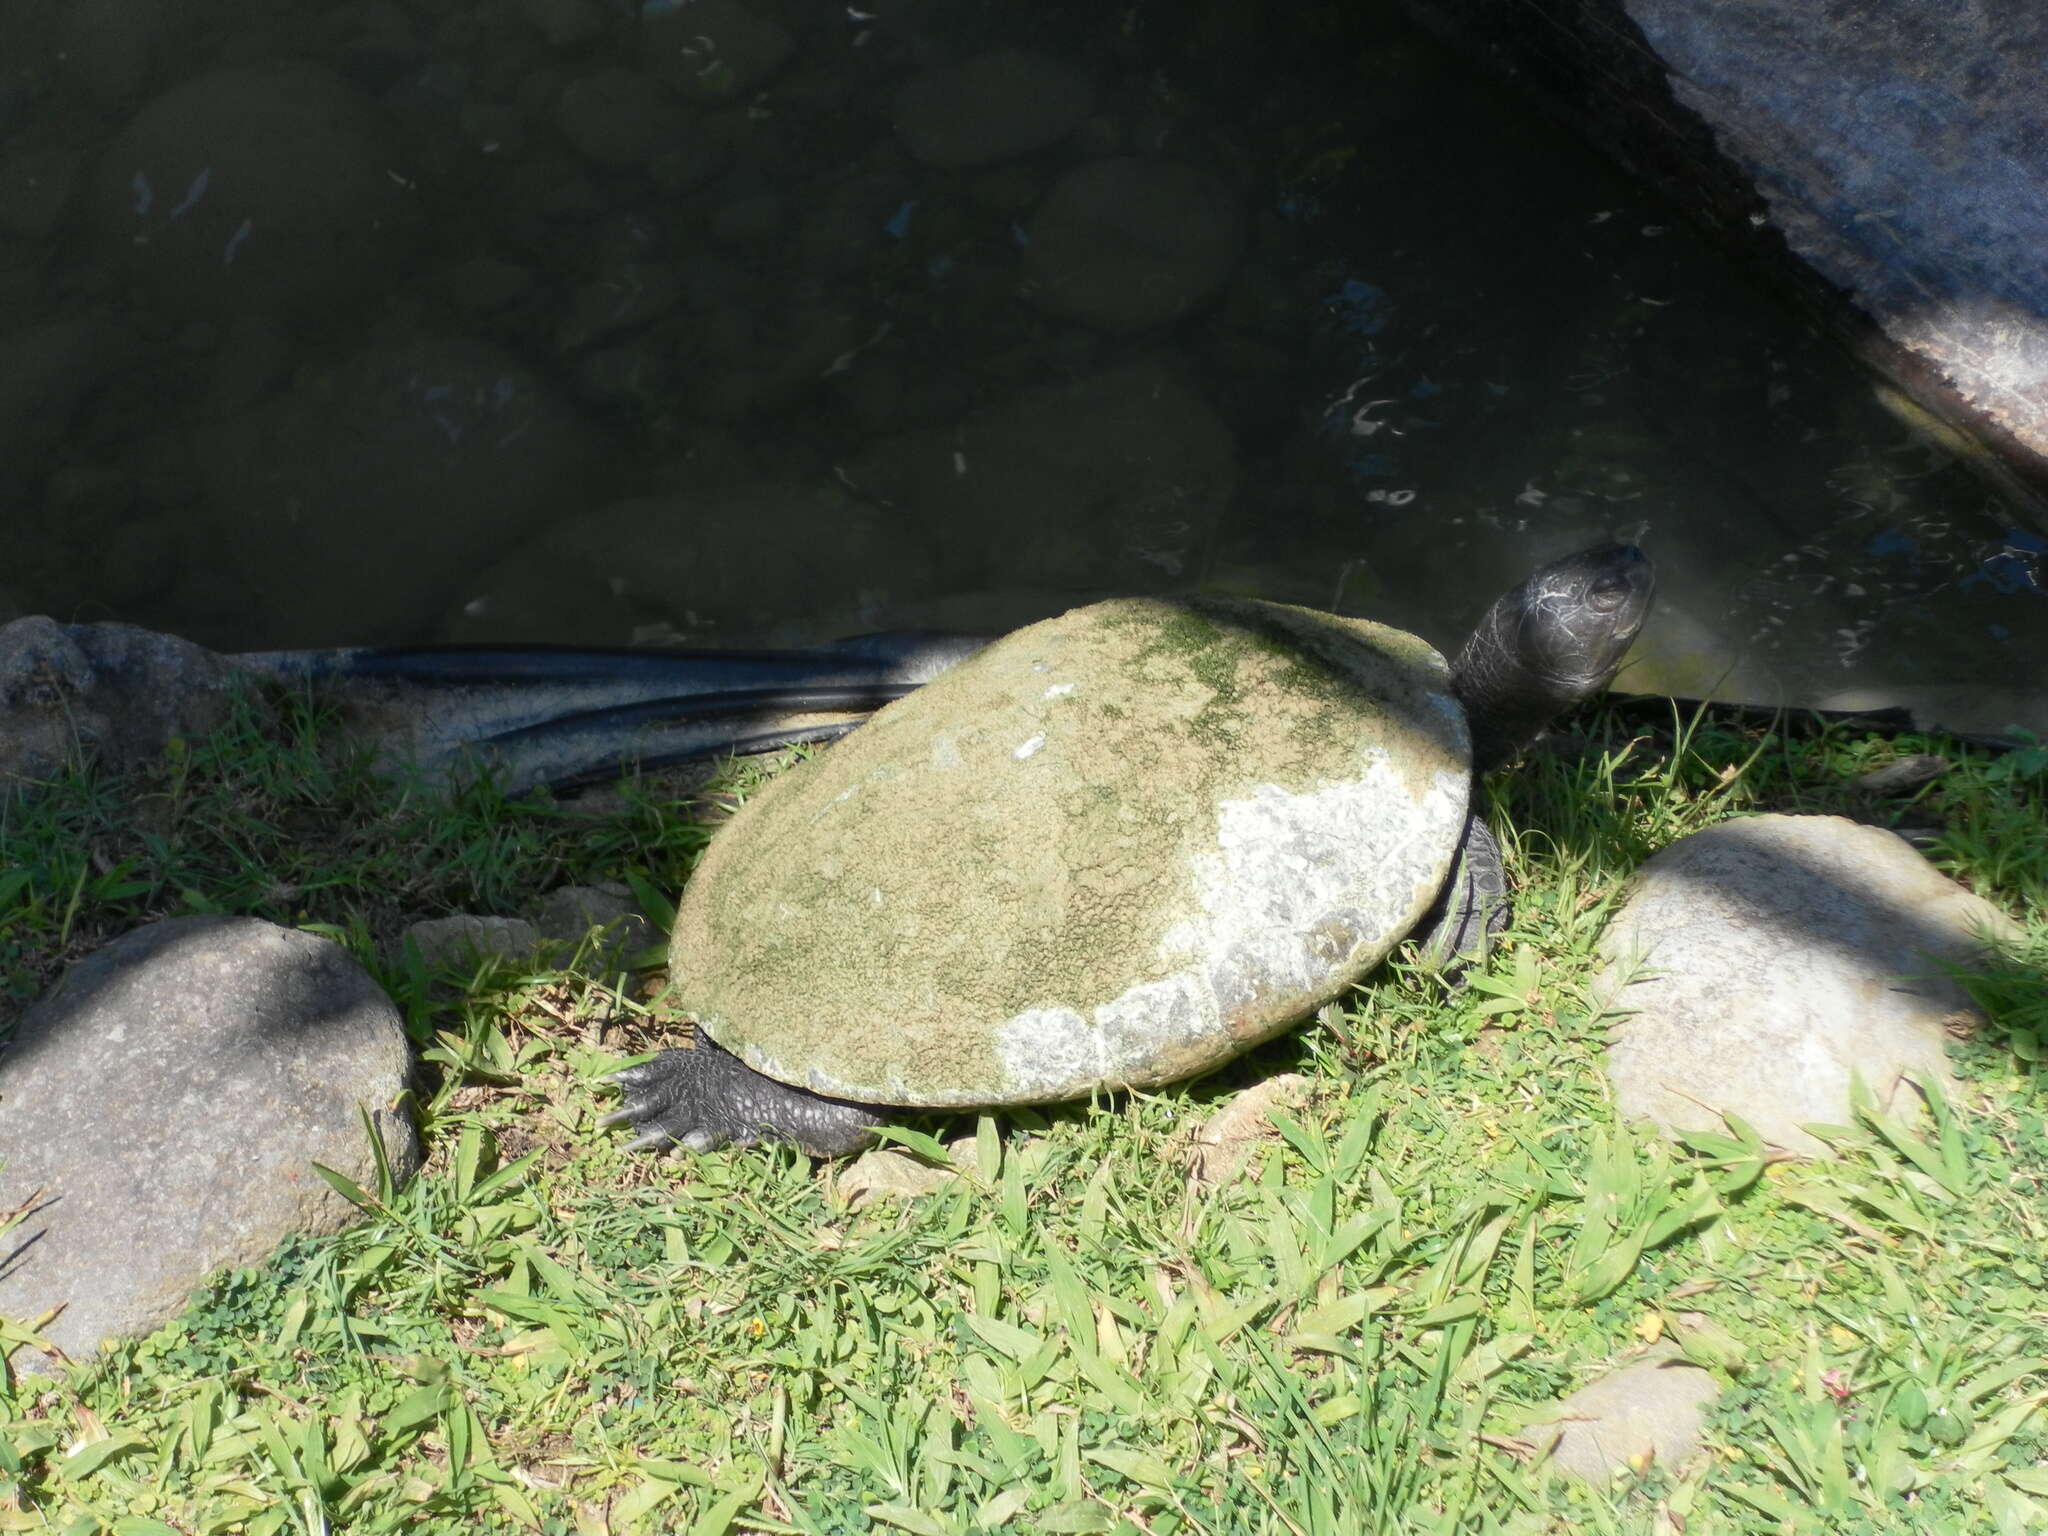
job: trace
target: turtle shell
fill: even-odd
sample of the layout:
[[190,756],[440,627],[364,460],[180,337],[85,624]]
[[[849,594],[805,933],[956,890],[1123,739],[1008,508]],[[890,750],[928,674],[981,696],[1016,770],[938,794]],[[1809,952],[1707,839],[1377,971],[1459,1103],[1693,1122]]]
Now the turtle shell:
[[1190,1077],[1280,1032],[1364,974],[1410,931],[1445,881],[1463,827],[1470,785],[1468,729],[1442,657],[1417,637],[1380,625],[1251,599],[1135,599],[1096,604],[1012,633],[876,716],[838,745],[771,782],[715,838],[683,895],[671,947],[672,997],[715,1039],[762,1073],[820,1093],[874,1103],[927,1107],[1047,1102]]

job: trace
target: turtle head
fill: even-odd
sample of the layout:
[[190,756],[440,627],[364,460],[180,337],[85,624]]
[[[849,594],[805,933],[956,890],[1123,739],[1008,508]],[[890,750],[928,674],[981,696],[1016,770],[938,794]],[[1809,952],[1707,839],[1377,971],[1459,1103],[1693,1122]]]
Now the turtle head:
[[1491,606],[1452,663],[1454,689],[1466,710],[1472,733],[1475,769],[1484,771],[1506,761],[1536,736],[1555,717],[1606,688],[1648,614],[1655,576],[1649,559],[1636,546],[1609,543],[1576,553],[1544,566]]

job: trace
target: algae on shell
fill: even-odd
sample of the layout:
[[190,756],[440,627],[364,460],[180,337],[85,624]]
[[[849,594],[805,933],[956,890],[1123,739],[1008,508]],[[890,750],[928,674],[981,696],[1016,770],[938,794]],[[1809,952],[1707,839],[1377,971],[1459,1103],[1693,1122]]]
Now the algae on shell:
[[767,786],[719,835],[683,896],[670,960],[674,997],[723,1045],[766,1074],[834,1096],[915,1107],[1043,1102],[1191,1077],[1287,1027],[1378,963],[1426,911],[1446,876],[1467,810],[1470,742],[1441,657],[1417,638],[1382,626],[1248,599],[1125,599],[1078,610],[1011,635],[879,715],[839,745]]

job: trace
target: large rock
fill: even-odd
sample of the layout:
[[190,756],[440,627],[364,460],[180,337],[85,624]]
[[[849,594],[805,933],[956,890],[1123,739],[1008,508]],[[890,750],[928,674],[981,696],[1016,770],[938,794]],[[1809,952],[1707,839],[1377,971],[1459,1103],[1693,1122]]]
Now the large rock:
[[327,940],[250,918],[191,917],[166,920],[129,933],[75,965],[26,1015],[0,1065],[0,1210],[34,1199],[28,1220],[11,1232],[0,1272],[0,1312],[25,1320],[62,1305],[44,1335],[70,1355],[88,1354],[104,1340],[147,1333],[177,1315],[193,1288],[221,1266],[258,1263],[291,1233],[336,1231],[357,1213],[311,1169],[315,1160],[374,1188],[375,1168],[360,1116],[368,1111],[401,1178],[418,1165],[414,1130],[396,1102],[408,1079],[409,1053],[397,1011],[349,954]]
[[685,890],[670,952],[673,994],[715,1040],[767,1075],[828,1094],[887,1104],[933,1106],[1047,1102],[1191,1077],[1288,1027],[1362,975],[1408,932],[1440,890],[1465,821],[1470,743],[1441,658],[1413,636],[1361,621],[1257,602],[1210,598],[1172,602],[1131,598],[1078,610],[1004,638],[883,711],[837,746],[767,786],[717,836]]
[[118,623],[63,625],[45,616],[29,615],[0,626],[0,789],[48,778],[74,756],[89,757],[105,768],[117,771],[156,754],[174,737],[195,738],[221,725],[229,712],[235,675],[224,658],[180,638]]
[[1851,1124],[1850,1077],[1859,1073],[1882,1105],[1899,1098],[1904,1082],[1947,1083],[1945,1040],[1978,1019],[1966,993],[1940,973],[1943,964],[1969,964],[1985,958],[1984,935],[2010,936],[2014,926],[1990,904],[1940,875],[1906,842],[1890,832],[1831,817],[1767,816],[1726,822],[1680,840],[1646,862],[1600,943],[1607,965],[1594,984],[1597,1003],[1623,1012],[1608,1053],[1618,1106],[1625,1115],[1647,1117],[1666,1129],[1723,1129],[1722,1111],[1740,1115],[1774,1145],[1814,1155],[1827,1149],[1803,1124]]

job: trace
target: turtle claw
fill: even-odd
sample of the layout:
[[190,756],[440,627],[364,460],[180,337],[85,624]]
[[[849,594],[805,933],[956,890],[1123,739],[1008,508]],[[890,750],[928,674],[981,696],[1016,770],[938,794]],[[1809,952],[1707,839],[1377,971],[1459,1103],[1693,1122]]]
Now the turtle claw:
[[883,1118],[868,1107],[809,1093],[759,1074],[700,1034],[692,1048],[668,1051],[614,1074],[624,1094],[619,1109],[603,1118],[606,1125],[624,1124],[642,1133],[627,1146],[629,1151],[682,1149],[702,1153],[727,1145],[746,1146],[765,1141],[788,1141],[815,1157],[834,1157],[866,1146]]
[[[627,1144],[626,1150],[630,1152],[654,1151],[666,1154],[681,1150],[704,1153],[715,1149],[720,1144],[711,1134],[701,1131],[693,1131],[679,1138],[667,1130],[654,1130],[643,1134]],[[617,1121],[620,1117],[614,1116],[607,1119],[607,1124]]]

